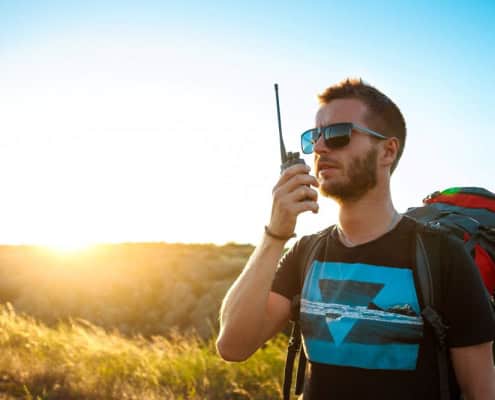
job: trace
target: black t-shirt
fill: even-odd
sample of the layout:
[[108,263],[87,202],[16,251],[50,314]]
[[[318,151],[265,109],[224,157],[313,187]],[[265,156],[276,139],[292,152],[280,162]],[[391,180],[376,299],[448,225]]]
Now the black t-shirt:
[[[297,294],[301,294],[301,320],[304,348],[310,364],[304,387],[304,400],[327,399],[419,399],[439,399],[439,383],[434,336],[429,326],[424,323],[420,314],[423,307],[421,295],[418,289],[415,264],[415,222],[405,216],[395,229],[375,240],[352,248],[344,247],[337,238],[335,230],[329,229],[324,245],[318,251],[303,280],[304,260],[300,260],[302,249],[311,240],[311,236],[303,237],[282,257],[271,290],[291,299]],[[449,327],[447,340],[449,347],[468,346],[492,341],[495,336],[495,322],[486,293],[475,265],[460,243],[444,237],[441,242],[441,261],[447,272],[442,278],[442,287],[445,305],[440,312]],[[450,382],[452,398],[459,398],[459,390],[450,364]]]

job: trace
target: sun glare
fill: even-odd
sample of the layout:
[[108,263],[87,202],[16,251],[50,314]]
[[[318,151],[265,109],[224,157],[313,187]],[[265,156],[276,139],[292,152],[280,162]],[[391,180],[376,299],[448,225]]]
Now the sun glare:
[[42,246],[48,249],[57,253],[67,254],[71,253],[75,253],[87,250],[91,247],[95,245],[95,243],[89,241],[79,240],[60,240],[56,241],[47,243],[43,243]]

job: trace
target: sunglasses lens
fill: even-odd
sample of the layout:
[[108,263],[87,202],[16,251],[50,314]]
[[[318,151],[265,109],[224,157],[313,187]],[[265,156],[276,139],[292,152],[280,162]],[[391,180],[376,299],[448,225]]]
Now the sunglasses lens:
[[324,130],[325,143],[327,147],[332,148],[340,148],[345,146],[349,144],[351,131],[352,129],[349,125],[345,124],[336,124],[326,128]]
[[301,135],[301,148],[303,153],[306,154],[311,154],[314,150],[314,144],[316,141],[314,138],[314,134],[315,130],[308,130]]
[[301,136],[301,149],[304,154],[310,154],[314,152],[314,146],[320,136],[320,132],[323,131],[326,146],[330,148],[340,148],[345,146],[349,143],[352,126],[346,123],[336,124],[321,129],[312,129],[304,132]]

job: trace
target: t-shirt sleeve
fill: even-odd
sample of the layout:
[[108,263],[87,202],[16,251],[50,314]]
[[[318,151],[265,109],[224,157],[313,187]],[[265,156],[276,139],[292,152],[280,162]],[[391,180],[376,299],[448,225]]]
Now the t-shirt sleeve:
[[291,300],[296,295],[300,293],[300,250],[306,241],[306,237],[303,237],[292,246],[282,257],[279,262],[272,284],[271,290]]
[[447,270],[446,276],[444,301],[445,306],[444,317],[448,326],[448,347],[459,347],[475,345],[492,341],[495,337],[495,322],[494,313],[488,297],[488,293],[483,283],[479,272],[472,258],[468,253],[460,240],[445,239],[443,252],[446,256]]

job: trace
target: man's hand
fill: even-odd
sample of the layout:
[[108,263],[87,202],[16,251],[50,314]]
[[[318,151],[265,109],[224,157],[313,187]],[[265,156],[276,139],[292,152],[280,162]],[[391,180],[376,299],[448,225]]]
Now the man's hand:
[[301,213],[307,211],[318,212],[319,205],[317,203],[318,192],[310,186],[318,187],[318,180],[313,176],[309,175],[310,167],[303,164],[298,164],[285,169],[279,180],[272,190],[273,199],[271,217],[268,227],[270,231],[279,236],[284,237],[289,237],[294,233],[297,217]]

